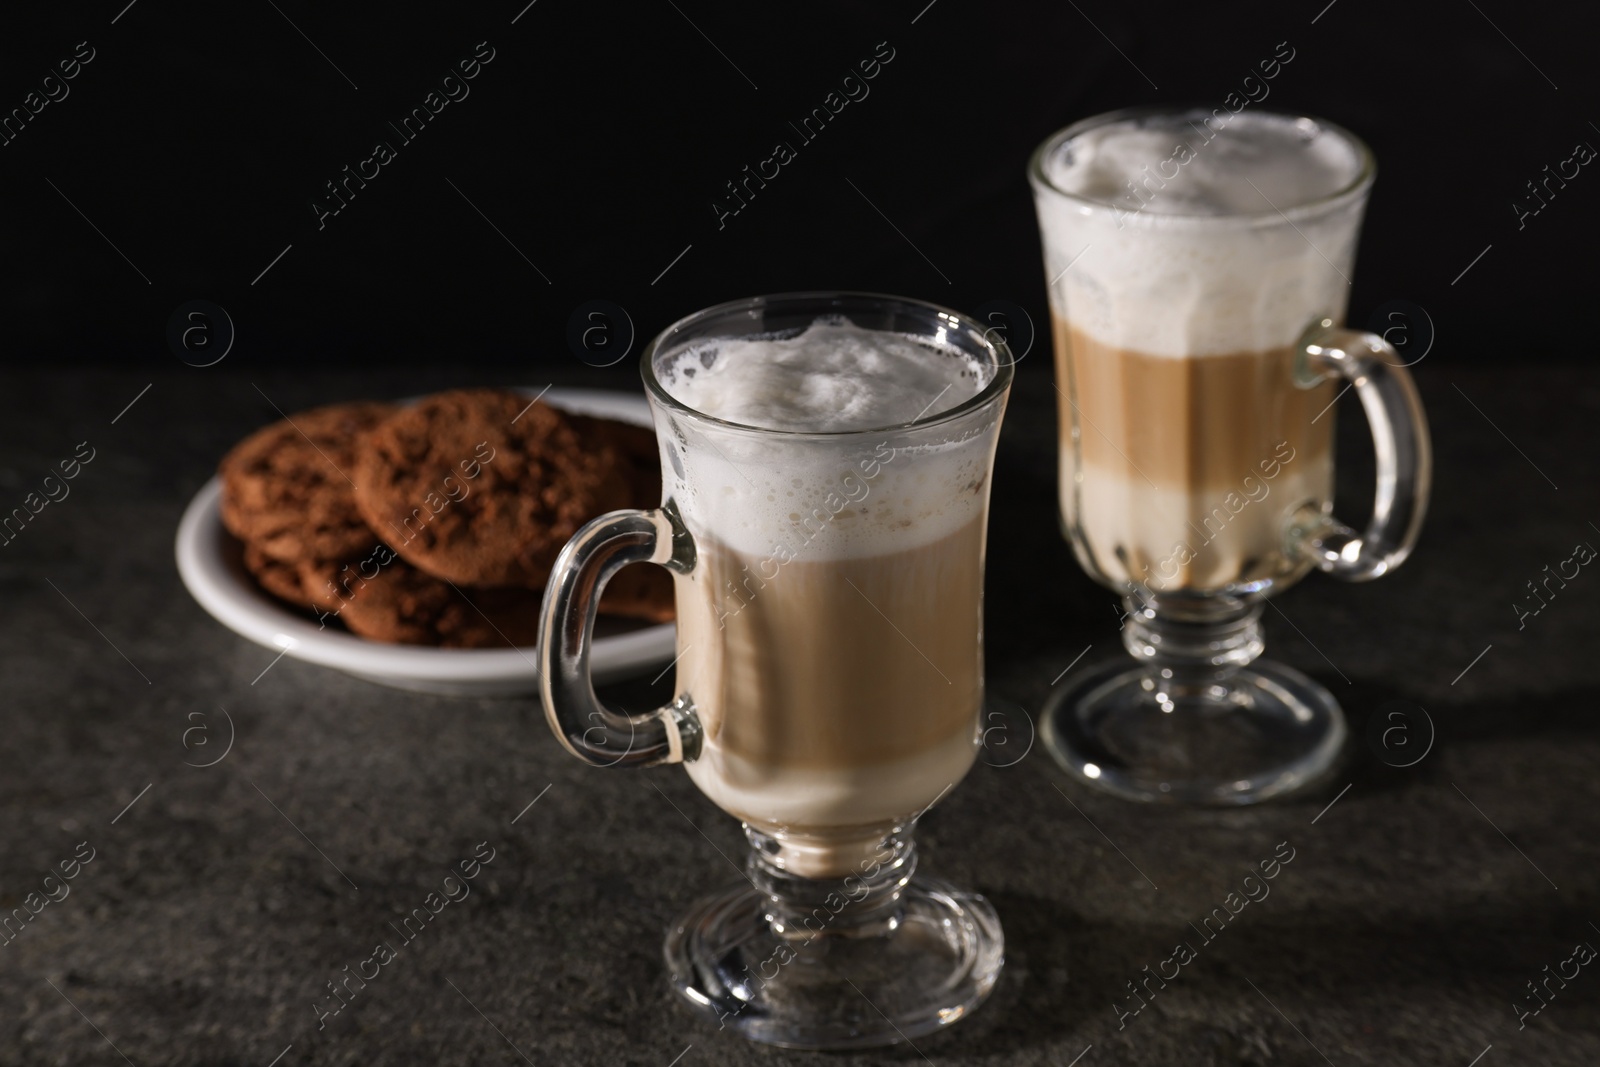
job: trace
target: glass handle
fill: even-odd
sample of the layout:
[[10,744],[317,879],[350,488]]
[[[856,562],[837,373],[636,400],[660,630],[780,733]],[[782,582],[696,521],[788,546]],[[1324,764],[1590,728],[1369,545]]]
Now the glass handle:
[[1364,534],[1351,529],[1325,509],[1309,506],[1296,515],[1290,530],[1291,547],[1303,558],[1310,558],[1322,570],[1346,581],[1366,581],[1383,575],[1405,561],[1419,534],[1430,493],[1432,457],[1426,418],[1414,384],[1395,349],[1380,336],[1366,332],[1334,327],[1326,320],[1301,343],[1300,354],[1309,373],[1319,376],[1336,375],[1355,388],[1369,422],[1376,454],[1376,489],[1371,519]]
[[541,608],[538,647],[540,693],[547,720],[565,749],[593,766],[642,766],[690,761],[699,755],[701,728],[688,694],[679,694],[670,704],[643,714],[629,714],[607,707],[594,692],[589,662],[599,598],[608,580],[627,563],[650,562],[684,574],[694,566],[694,546],[670,499],[662,508],[649,511],[625,510],[602,515],[582,527],[563,549],[555,562]]

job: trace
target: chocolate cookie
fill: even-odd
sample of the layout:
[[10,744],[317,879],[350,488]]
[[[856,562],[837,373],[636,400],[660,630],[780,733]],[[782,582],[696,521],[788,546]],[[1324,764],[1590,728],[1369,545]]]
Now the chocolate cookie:
[[314,558],[339,559],[361,551],[377,541],[356,507],[350,479],[354,477],[356,439],[394,412],[392,404],[356,402],[327,406],[300,413],[257,430],[234,447],[222,460],[219,470],[223,483],[221,517],[227,529],[267,558],[291,564]]
[[599,439],[613,445],[626,466],[630,490],[625,506],[642,509],[660,507],[662,485],[659,448],[653,428],[620,421],[579,415],[569,415],[581,437],[587,440]]
[[655,564],[639,563],[625,567],[610,579],[602,595],[599,607],[600,613],[658,623],[671,622],[675,616],[675,592],[671,573]]
[[302,560],[296,566],[302,590],[301,602],[310,604],[314,611],[337,614],[363,585],[377,578],[383,569],[396,562],[396,554],[384,544],[377,544],[358,555],[343,560],[311,559]]
[[301,576],[306,588],[320,590],[319,618],[325,621],[339,620],[353,633],[378,641],[457,648],[489,648],[536,644],[540,593],[523,588],[459,589],[414,567],[382,545],[372,555],[356,563],[315,562],[301,565]]
[[[300,607],[312,602],[320,620],[341,622],[353,633],[379,641],[458,648],[485,648],[536,645],[541,592],[518,587],[460,588],[410,565],[382,544],[360,559],[345,562],[308,560],[297,568],[297,595],[285,597]],[[643,565],[625,568],[608,584],[599,606],[602,614],[654,622],[670,621],[673,615],[673,591],[670,575],[658,566]]]
[[[661,506],[662,488],[659,447],[652,428],[621,421],[569,413],[569,418],[585,441],[605,441],[615,447],[625,470],[629,489],[622,507],[650,509]],[[640,564],[627,567],[615,575],[606,586],[599,607],[600,614],[657,623],[670,622],[675,616],[675,592],[670,572],[657,566]]]
[[[652,428],[609,419],[588,419],[579,429],[598,435],[614,444],[629,467],[630,494],[626,507],[652,509],[660,506],[662,499],[662,483],[659,446]],[[600,613],[660,623],[673,621],[675,615],[675,592],[671,573],[655,565],[636,564],[626,567],[612,578],[602,594]]]
[[309,604],[303,588],[300,573],[296,565],[274,559],[253,545],[245,544],[243,552],[243,563],[248,572],[265,591],[302,609]]
[[353,476],[359,514],[403,559],[432,574],[464,586],[542,587],[558,551],[579,527],[595,515],[626,505],[630,492],[628,466],[608,439],[584,440],[566,415],[547,405],[505,391],[478,389],[439,393],[393,414],[358,441]]

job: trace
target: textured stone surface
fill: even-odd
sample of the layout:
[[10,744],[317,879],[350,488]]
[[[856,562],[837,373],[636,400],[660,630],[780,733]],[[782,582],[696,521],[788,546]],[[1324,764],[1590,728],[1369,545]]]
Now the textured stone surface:
[[[669,996],[658,954],[663,927],[695,897],[730,882],[743,837],[676,769],[604,774],[567,758],[527,701],[446,699],[393,692],[285,658],[241,640],[210,619],[182,590],[171,556],[176,519],[228,444],[276,415],[252,381],[286,411],[344,398],[401,396],[483,381],[470,374],[316,375],[176,368],[111,425],[151,375],[5,373],[0,440],[0,511],[18,504],[84,439],[96,456],[1,554],[0,905],[15,907],[85,840],[96,856],[0,955],[0,1063],[259,1064],[364,1062],[638,1064],[917,1062],[1050,1065],[1081,1064],[1467,1064],[1492,1044],[1480,1064],[1600,1062],[1600,974],[1587,967],[1519,1032],[1513,1001],[1583,940],[1599,945],[1600,747],[1594,715],[1600,576],[1586,569],[1519,633],[1512,604],[1527,582],[1600,535],[1596,480],[1600,374],[1575,370],[1455,373],[1433,360],[1419,368],[1440,454],[1434,509],[1416,558],[1396,575],[1362,587],[1311,577],[1268,613],[1269,652],[1329,684],[1351,713],[1357,737],[1348,767],[1322,795],[1241,813],[1147,811],[1079,790],[1038,750],[1006,769],[980,765],[922,824],[924,869],[990,894],[1008,931],[1008,967],[993,999],[972,1020],[910,1048],[849,1057],[758,1049],[689,1017]],[[1056,531],[1052,392],[1043,358],[1024,362],[1002,441],[992,520],[988,613],[991,692],[1036,709],[1054,677],[1087,645],[1086,663],[1119,655],[1113,598],[1083,577]],[[1120,1033],[1114,1008],[1126,982],[1154,964],[1283,840],[1297,851],[1264,901],[1251,905]],[[414,907],[485,839],[497,852],[467,900],[450,906],[321,1031],[313,1005]],[[1439,731],[1428,757],[1404,771],[1379,764],[1360,736],[1368,712],[1394,697],[1421,702]],[[1356,407],[1344,402],[1340,501],[1366,500],[1369,449]],[[198,723],[224,741],[223,707],[238,730],[226,759],[182,739]],[[562,371],[560,383],[636,388],[631,370]],[[663,692],[639,681],[609,694],[643,707]]]

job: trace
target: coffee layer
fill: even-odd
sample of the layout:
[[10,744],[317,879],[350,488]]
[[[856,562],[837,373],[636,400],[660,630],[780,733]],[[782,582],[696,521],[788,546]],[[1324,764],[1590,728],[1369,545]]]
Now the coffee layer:
[[814,873],[857,853],[862,842],[927,805],[965,774],[975,756],[982,692],[982,560],[984,529],[981,520],[968,523],[951,535],[898,552],[833,560],[793,560],[774,572],[758,557],[740,553],[697,531],[697,566],[691,575],[678,577],[679,635],[678,687],[692,698],[705,731],[701,756],[686,767],[698,786],[719,806],[772,835],[810,845]]
[[1284,551],[1288,517],[1306,502],[1321,505],[1331,500],[1334,383],[1324,381],[1305,389],[1295,384],[1293,347],[1180,359],[1111,347],[1057,318],[1055,324],[1061,436],[1062,508],[1069,524],[1079,527],[1094,567],[1117,584],[1132,580],[1159,590],[1206,589],[1287,576],[1305,568]]
[[[1235,488],[1244,477],[1262,474],[1261,462],[1271,459],[1279,444],[1286,441],[1297,454],[1320,457],[1329,450],[1332,413],[1317,418],[1334,398],[1335,384],[1328,379],[1305,389],[1294,385],[1294,347],[1173,359],[1110,346],[1058,319],[1054,319],[1059,380],[1085,417],[1079,446],[1085,462],[1135,480],[1193,491]],[[1065,395],[1059,401],[1063,417],[1072,413]]]

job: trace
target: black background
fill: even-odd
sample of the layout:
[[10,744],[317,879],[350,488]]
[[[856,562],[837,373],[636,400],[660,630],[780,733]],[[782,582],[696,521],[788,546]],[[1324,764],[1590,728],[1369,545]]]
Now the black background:
[[[230,371],[288,362],[327,365],[571,362],[566,323],[580,303],[605,298],[625,308],[641,338],[697,308],[735,297],[794,289],[855,288],[914,295],[968,311],[998,297],[1044,317],[1044,280],[1024,167],[1030,150],[1054,129],[1103,109],[1158,102],[1220,103],[1284,41],[1294,50],[1264,105],[1329,117],[1368,139],[1381,162],[1349,305],[1354,325],[1394,299],[1423,307],[1439,333],[1434,360],[1572,360],[1586,349],[1597,178],[1584,171],[1520,229],[1512,201],[1582,140],[1597,145],[1593,16],[1571,7],[1480,0],[1405,5],[1358,0],[1239,4],[978,3],[962,0],[747,5],[700,0],[615,4],[315,5],[293,0],[108,2],[8,10],[0,46],[0,109],[10,111],[84,40],[96,57],[0,154],[7,359],[175,369],[166,322],[183,302],[201,298],[225,307],[236,329]],[[495,59],[338,214],[319,227],[311,204],[343,167],[361,160],[481,40]],[[895,58],[813,143],[802,147],[788,128],[886,40]],[[800,156],[720,230],[711,203],[743,166],[763,160],[779,138],[797,144]]]
[[[403,5],[101,0],[7,7],[0,23],[0,116],[86,40],[96,57],[0,154],[0,504],[11,509],[82,440],[102,457],[0,554],[0,909],[10,909],[85,838],[102,856],[0,959],[0,1059],[7,1063],[515,1063],[704,1065],[984,1063],[993,1067],[1393,1064],[1590,1067],[1600,1061],[1600,978],[1580,979],[1523,1028],[1528,983],[1600,930],[1600,692],[1593,671],[1600,583],[1586,576],[1545,604],[1530,587],[1600,532],[1600,391],[1589,338],[1599,174],[1587,168],[1519,231],[1512,205],[1530,180],[1599,137],[1592,13],[1509,0],[1185,4],[1066,2],[739,5],[702,0]],[[863,288],[931,299],[965,310],[1009,299],[1043,322],[1045,286],[1024,163],[1050,131],[1107,108],[1186,101],[1217,107],[1282,41],[1295,50],[1265,104],[1336,120],[1369,140],[1381,162],[1349,303],[1353,323],[1400,299],[1426,310],[1438,339],[1415,371],[1437,445],[1433,501],[1419,551],[1394,575],[1357,587],[1313,577],[1270,603],[1267,654],[1325,683],[1351,716],[1348,762],[1324,789],[1286,803],[1222,812],[1140,808],[1080,787],[1039,747],[988,755],[918,828],[926,871],[993,899],[1008,933],[1006,970],[989,1006],[911,1051],[823,1057],[760,1048],[685,1013],[665,984],[659,934],[695,899],[732,881],[744,838],[678,768],[602,775],[558,749],[535,701],[400,694],[235,636],[187,595],[172,561],[173,530],[221,455],[251,428],[338,398],[403,396],[470,383],[640,388],[632,359],[592,371],[567,348],[568,318],[590,299],[622,305],[642,337],[725,298],[804,288]],[[1118,605],[1079,568],[1058,532],[1056,397],[1044,341],[1020,366],[998,450],[987,581],[986,687],[1007,706],[1035,716],[1068,672],[1121,658]],[[478,896],[325,1032],[313,1012],[329,980],[485,838],[504,851]],[[1132,980],[1282,840],[1303,850],[1271,896],[1126,1030],[1114,1009]],[[884,40],[896,57],[751,205],[719,231],[710,201]],[[320,232],[310,202],[482,40],[496,58]],[[172,312],[192,299],[225,307],[238,339],[220,366],[188,367],[165,340]],[[1350,395],[1339,420],[1339,515],[1357,525],[1374,485],[1366,430]],[[1421,761],[1397,767],[1367,730],[1400,700],[1431,715]],[[199,768],[187,732],[223,709],[240,741],[216,767]],[[639,709],[670,698],[671,680],[614,686],[606,698]]]

